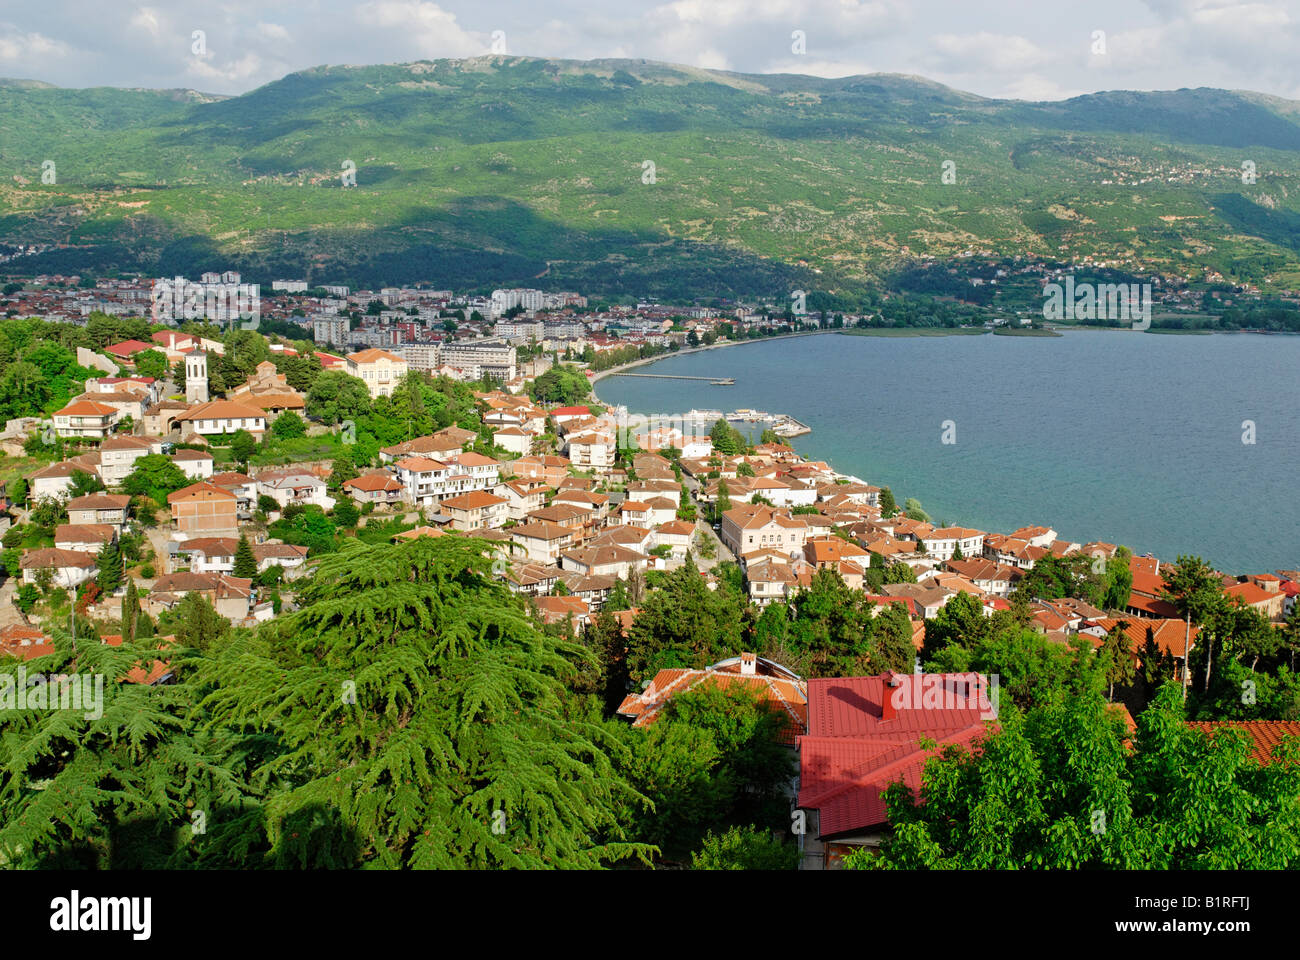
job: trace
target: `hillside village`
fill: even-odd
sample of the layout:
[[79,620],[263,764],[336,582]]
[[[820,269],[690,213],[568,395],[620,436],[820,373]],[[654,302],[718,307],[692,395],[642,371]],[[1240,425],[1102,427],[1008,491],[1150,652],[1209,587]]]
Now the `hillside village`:
[[[7,456],[49,460],[9,482],[4,544],[9,579],[0,593],[0,652],[28,663],[53,653],[53,631],[91,628],[105,646],[147,642],[158,658],[135,664],[125,681],[150,687],[178,681],[171,653],[214,615],[233,629],[254,628],[298,611],[297,589],[341,543],[401,544],[445,538],[475,541],[491,559],[491,576],[521,600],[540,630],[607,646],[603,694],[610,715],[645,730],[670,713],[672,699],[713,689],[747,691],[780,719],[775,738],[797,766],[783,793],[812,822],[798,837],[800,867],[837,867],[857,850],[878,848],[889,827],[885,788],[898,779],[916,789],[930,751],[923,742],[971,745],[996,722],[997,673],[955,652],[984,630],[1028,630],[1052,657],[1074,652],[1104,665],[1113,712],[1131,734],[1159,682],[1192,685],[1201,635],[1207,621],[1180,602],[1194,564],[1133,555],[1119,544],[1069,541],[1045,524],[1000,532],[936,524],[915,501],[896,502],[893,492],[806,458],[769,430],[755,443],[722,419],[703,431],[686,423],[628,432],[626,412],[608,409],[591,394],[596,355],[613,350],[624,363],[677,347],[723,342],[734,329],[704,315],[684,327],[648,304],[637,312],[639,328],[612,337],[576,320],[541,319],[543,302],[526,291],[497,291],[501,296],[463,306],[483,313],[469,336],[455,319],[444,329],[444,298],[424,321],[448,336],[433,342],[415,335],[420,313],[376,311],[374,325],[331,327],[330,314],[310,321],[317,345],[279,335],[130,322],[139,335],[75,349],[76,365],[88,373],[58,410],[10,420],[0,441]],[[1205,568],[1203,579],[1232,611],[1250,611],[1245,633],[1277,638],[1265,656],[1296,650],[1300,572],[1290,569],[1232,578]],[[711,610],[710,594],[730,612],[692,638],[656,625],[680,596]],[[1300,726],[1293,715],[1240,723],[1261,750]],[[914,710],[925,677],[935,677],[951,708]],[[820,645],[794,643],[795,624],[812,616]],[[86,322],[106,332],[125,320],[95,311]],[[380,291],[384,304],[402,308],[408,292]],[[834,620],[861,617],[844,636]],[[235,366],[233,355],[266,357]],[[577,306],[575,294],[551,306]]]

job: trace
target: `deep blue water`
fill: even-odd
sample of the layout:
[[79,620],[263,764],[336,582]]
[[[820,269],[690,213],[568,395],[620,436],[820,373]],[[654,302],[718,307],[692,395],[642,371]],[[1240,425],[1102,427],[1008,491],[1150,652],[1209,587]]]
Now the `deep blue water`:
[[[795,416],[814,430],[793,444],[804,455],[893,490],[898,501],[916,496],[933,518],[1003,533],[1028,524],[1050,525],[1066,540],[1115,542],[1171,561],[1181,553],[1197,553],[1228,573],[1300,568],[1300,336],[1231,335],[1187,336],[1077,330],[1059,338],[975,336],[885,338],[826,335],[767,341],[668,358],[634,371],[736,377],[732,388],[685,381],[608,377],[598,384],[600,399],[645,414],[745,407]],[[943,423],[954,421],[956,443],[943,444]],[[1255,424],[1255,444],[1242,443],[1245,420]]]

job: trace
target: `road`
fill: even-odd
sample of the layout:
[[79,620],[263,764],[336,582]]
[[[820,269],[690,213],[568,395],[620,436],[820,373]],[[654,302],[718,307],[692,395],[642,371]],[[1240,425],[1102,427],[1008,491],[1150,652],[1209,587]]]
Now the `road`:
[[[702,571],[711,569],[719,563],[737,560],[707,521],[701,520],[698,525],[697,538],[702,537],[713,541],[715,556],[712,560],[699,556],[698,549],[694,553],[697,567]],[[697,517],[704,518],[707,514],[707,505],[700,502],[697,495],[701,484],[693,478],[683,473],[682,480],[690,494],[697,511]]]

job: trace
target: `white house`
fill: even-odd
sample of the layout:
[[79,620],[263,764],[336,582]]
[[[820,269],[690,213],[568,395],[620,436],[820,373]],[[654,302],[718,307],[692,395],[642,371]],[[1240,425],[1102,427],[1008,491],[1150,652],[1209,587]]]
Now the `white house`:
[[292,504],[306,505],[313,504],[330,511],[336,503],[335,498],[328,495],[326,482],[313,474],[299,470],[287,469],[268,471],[257,477],[257,491],[259,495],[266,495],[275,500],[281,509]]
[[230,401],[219,400],[194,405],[176,419],[178,423],[188,423],[195,433],[205,436],[233,433],[243,429],[260,438],[266,429],[265,412],[258,408]]
[[24,583],[36,583],[39,571],[47,569],[52,572],[52,585],[68,589],[74,588],[97,575],[96,555],[87,552],[54,548],[44,548],[29,551],[20,558],[20,566]]

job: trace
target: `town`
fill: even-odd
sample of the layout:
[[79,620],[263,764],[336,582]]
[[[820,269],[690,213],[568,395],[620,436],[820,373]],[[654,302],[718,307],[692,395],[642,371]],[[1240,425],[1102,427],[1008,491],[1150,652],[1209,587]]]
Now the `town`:
[[[692,308],[652,303],[593,311],[582,294],[509,289],[482,298],[420,287],[363,291],[278,280],[250,317],[157,309],[159,282],[45,277],[6,293],[22,306],[3,322],[3,559],[8,578],[0,589],[0,656],[30,671],[56,657],[69,664],[96,647],[127,652],[121,682],[159,691],[206,675],[200,660],[278,631],[323,631],[322,604],[335,604],[346,622],[367,600],[329,593],[371,562],[464,566],[427,575],[441,596],[498,597],[530,625],[497,626],[487,612],[472,630],[527,630],[588,651],[567,685],[599,722],[622,724],[643,772],[627,776],[659,812],[616,816],[601,829],[636,839],[644,863],[844,868],[881,855],[907,866],[931,865],[890,828],[936,757],[933,746],[967,750],[997,729],[1003,710],[1058,709],[1057,723],[1084,724],[1063,692],[1093,693],[1118,756],[1192,704],[1182,735],[1196,738],[1230,726],[1247,737],[1239,762],[1269,762],[1281,737],[1300,734],[1300,689],[1293,672],[1300,643],[1300,570],[1226,576],[1198,557],[1135,556],[1125,545],[1065,538],[1040,517],[1015,530],[989,531],[935,522],[917,501],[796,452],[802,422],[776,417],[754,438],[720,415],[638,416],[598,401],[599,379],[668,353],[820,328],[820,322],[778,307]],[[648,764],[687,762],[701,763],[700,782],[650,777]],[[236,272],[173,281],[204,293],[242,286]],[[375,596],[390,616],[405,608],[400,577]],[[749,717],[744,735],[726,743],[716,715]],[[1093,855],[1110,855],[1090,809]]]

